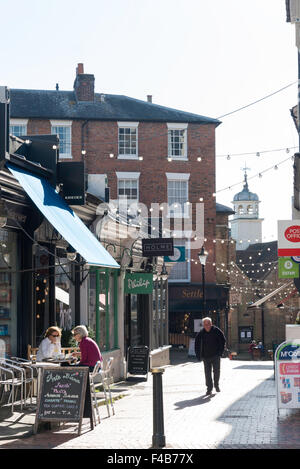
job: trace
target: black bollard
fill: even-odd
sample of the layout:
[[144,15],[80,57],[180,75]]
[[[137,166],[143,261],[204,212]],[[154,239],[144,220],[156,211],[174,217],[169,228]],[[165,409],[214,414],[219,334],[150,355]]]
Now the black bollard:
[[162,375],[165,370],[160,368],[156,368],[151,370],[153,377],[153,425],[152,448],[163,448],[166,444],[164,432],[164,423],[163,402]]

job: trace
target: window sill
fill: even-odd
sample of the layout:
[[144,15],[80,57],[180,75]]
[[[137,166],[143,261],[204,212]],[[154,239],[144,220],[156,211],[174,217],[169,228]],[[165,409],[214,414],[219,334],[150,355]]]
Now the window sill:
[[119,155],[118,154],[117,159],[124,159],[135,160],[139,160],[139,159],[138,155]]
[[179,157],[181,158],[172,156],[167,156],[167,159],[171,159],[173,161],[171,162],[176,161],[188,161],[190,160],[186,157]]
[[73,156],[68,154],[59,154],[59,159],[73,159]]

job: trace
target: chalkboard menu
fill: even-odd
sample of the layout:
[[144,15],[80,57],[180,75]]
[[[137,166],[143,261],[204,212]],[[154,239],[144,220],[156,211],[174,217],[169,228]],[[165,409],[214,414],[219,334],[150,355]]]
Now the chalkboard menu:
[[130,346],[128,349],[128,373],[135,375],[143,375],[148,374],[149,366],[149,348],[146,346]]
[[39,421],[79,421],[79,426],[78,433],[80,434],[86,396],[86,392],[89,369],[80,367],[50,367],[42,370],[36,415],[35,432],[36,433]]

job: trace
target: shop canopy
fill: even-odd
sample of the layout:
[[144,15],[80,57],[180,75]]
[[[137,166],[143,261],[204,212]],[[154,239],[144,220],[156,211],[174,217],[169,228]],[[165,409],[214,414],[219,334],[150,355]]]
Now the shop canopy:
[[94,266],[99,266],[113,268],[119,268],[118,264],[81,220],[67,204],[64,200],[50,184],[46,179],[11,164],[7,163],[8,168],[21,185],[27,194],[36,206],[53,226],[72,247],[77,252],[83,257],[87,264]]

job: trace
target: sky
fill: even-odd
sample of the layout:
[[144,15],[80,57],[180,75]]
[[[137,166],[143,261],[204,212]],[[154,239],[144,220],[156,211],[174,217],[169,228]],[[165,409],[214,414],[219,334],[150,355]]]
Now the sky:
[[[286,21],[285,0],[141,0],[25,0],[0,0],[1,23],[0,38],[0,84],[11,88],[54,89],[57,82],[61,90],[72,90],[77,63],[84,62],[85,73],[94,73],[96,92],[127,95],[145,101],[148,94],[152,94],[154,103],[211,117],[219,117],[272,93],[294,82],[292,86],[257,104],[221,119],[222,123],[216,130],[216,180],[217,202],[231,206],[234,194],[242,190],[243,173],[242,168],[246,165],[249,169],[249,189],[258,194],[261,201],[260,215],[263,219],[263,241],[277,240],[277,219],[292,219],[293,163],[291,157],[298,148],[298,135],[289,111],[297,102],[297,49],[295,43],[295,27]],[[250,178],[271,167],[262,177]],[[237,183],[241,183],[231,189],[221,190]],[[274,166],[287,159],[275,171]]]

